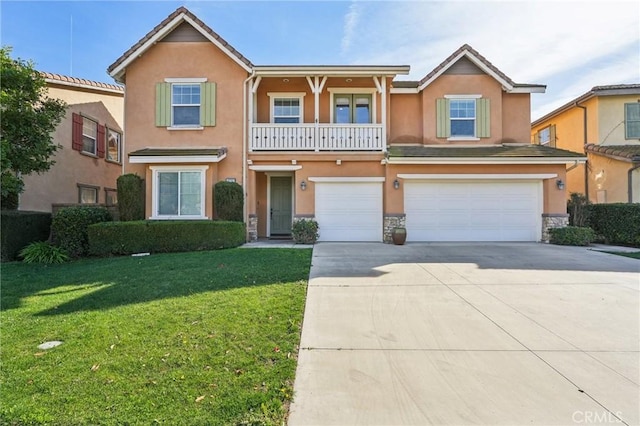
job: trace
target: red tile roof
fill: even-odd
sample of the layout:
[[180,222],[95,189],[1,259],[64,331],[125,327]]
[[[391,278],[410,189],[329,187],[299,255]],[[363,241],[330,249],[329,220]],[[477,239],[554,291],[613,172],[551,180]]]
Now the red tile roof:
[[53,83],[58,82],[62,84],[84,86],[91,88],[104,89],[113,91],[124,92],[124,87],[119,85],[100,82],[74,77],[67,76],[53,73],[45,72],[41,72],[41,75],[47,80]]
[[630,145],[597,145],[592,143],[585,145],[585,152],[589,152],[602,155],[607,157],[631,160],[634,162],[640,162],[640,144]]

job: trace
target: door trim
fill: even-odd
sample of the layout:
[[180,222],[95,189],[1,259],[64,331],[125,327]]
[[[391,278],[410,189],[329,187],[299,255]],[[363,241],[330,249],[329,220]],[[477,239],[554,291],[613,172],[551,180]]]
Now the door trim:
[[295,177],[293,173],[289,172],[267,172],[267,193],[266,226],[266,232],[267,238],[271,238],[271,220],[270,216],[271,206],[271,177],[291,177],[291,218],[293,219],[294,215],[295,203],[295,191],[293,187],[294,185]]

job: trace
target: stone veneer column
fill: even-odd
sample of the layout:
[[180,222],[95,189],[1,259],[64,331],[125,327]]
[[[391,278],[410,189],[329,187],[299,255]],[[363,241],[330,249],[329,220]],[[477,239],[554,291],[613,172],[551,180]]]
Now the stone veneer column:
[[549,229],[566,227],[569,222],[569,214],[542,214],[542,237],[541,241],[547,243],[550,241],[550,236]]
[[406,214],[385,214],[383,221],[383,239],[384,243],[392,243],[392,230],[397,227],[406,227]]
[[249,242],[254,242],[258,240],[258,218],[256,214],[249,214],[247,227],[248,239]]

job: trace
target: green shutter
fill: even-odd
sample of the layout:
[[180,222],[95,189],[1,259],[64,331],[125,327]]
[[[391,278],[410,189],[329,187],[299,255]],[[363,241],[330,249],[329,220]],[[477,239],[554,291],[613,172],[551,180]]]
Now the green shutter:
[[206,126],[215,126],[216,124],[215,114],[216,98],[216,83],[205,82],[207,83],[201,83],[201,100],[200,119],[201,125]]
[[171,126],[171,83],[156,83],[156,116],[155,125],[159,127],[167,127]]
[[476,100],[476,137],[482,138],[486,138],[490,137],[490,100],[485,98],[481,98]]
[[536,131],[538,132],[535,132],[533,140],[534,143],[539,145],[540,143],[540,131]]
[[436,101],[436,136],[439,138],[445,138],[451,136],[451,125],[450,120],[449,101],[444,98],[437,98]]
[[549,146],[552,147],[556,147],[556,125],[551,125],[549,128],[550,137],[549,140]]

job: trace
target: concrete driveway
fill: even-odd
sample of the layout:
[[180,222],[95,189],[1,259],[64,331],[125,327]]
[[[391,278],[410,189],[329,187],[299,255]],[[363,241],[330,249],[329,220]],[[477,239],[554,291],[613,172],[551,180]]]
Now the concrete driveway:
[[465,424],[552,425],[609,423],[607,424],[640,424],[640,261],[576,247],[564,247],[531,243],[436,243],[399,246],[370,243],[317,243],[314,249],[299,361],[288,425],[336,425]]

